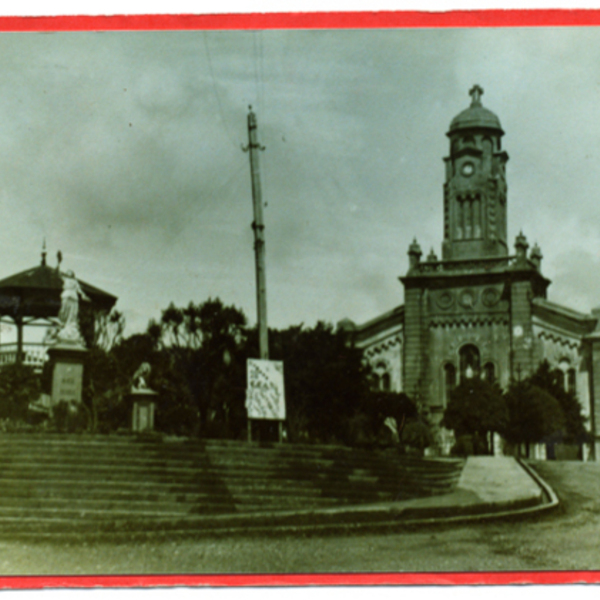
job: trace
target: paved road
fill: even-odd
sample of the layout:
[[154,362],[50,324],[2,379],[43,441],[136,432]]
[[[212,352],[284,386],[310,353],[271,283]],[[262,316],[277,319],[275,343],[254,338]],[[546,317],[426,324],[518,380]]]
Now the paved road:
[[547,462],[534,465],[560,496],[564,509],[558,514],[527,521],[477,524],[389,534],[340,535],[325,537],[246,538],[133,544],[72,544],[68,545],[0,543],[0,574],[118,574],[183,573],[257,573],[341,572],[462,571],[600,569],[600,464],[569,462]]

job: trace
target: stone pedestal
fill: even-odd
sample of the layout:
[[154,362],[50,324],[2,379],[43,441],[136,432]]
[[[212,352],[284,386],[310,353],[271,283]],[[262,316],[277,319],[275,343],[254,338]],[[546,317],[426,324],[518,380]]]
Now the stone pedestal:
[[78,344],[63,344],[59,343],[49,348],[48,353],[51,363],[52,380],[51,395],[51,408],[63,401],[70,404],[80,404],[82,400],[82,396],[84,361],[87,350]]
[[154,418],[156,405],[156,401],[158,394],[154,391],[146,388],[140,389],[133,388],[130,394],[130,399],[132,407],[132,432],[139,433],[154,431]]

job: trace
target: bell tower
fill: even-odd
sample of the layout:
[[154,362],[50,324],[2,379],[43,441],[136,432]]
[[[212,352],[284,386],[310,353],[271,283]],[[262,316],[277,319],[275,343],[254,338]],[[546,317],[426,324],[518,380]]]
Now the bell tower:
[[471,105],[452,120],[447,135],[450,141],[450,155],[445,158],[446,174],[444,189],[444,240],[442,246],[442,260],[478,259],[507,256],[506,165],[509,156],[501,148],[501,139],[504,134],[497,115],[482,106],[481,97],[484,90],[476,84],[470,91]]

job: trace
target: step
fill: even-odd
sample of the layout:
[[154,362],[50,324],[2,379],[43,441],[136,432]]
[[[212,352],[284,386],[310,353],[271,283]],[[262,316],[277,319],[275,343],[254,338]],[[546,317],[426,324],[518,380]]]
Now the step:
[[[15,434],[0,435],[0,452],[4,451],[4,447],[13,449],[25,446],[34,448],[42,443],[49,452],[52,448],[65,449],[77,447],[79,453],[88,449],[92,452],[114,452],[122,458],[124,450],[128,450],[132,453],[153,451],[161,453],[180,454],[201,453],[215,451],[248,456],[250,454],[288,456],[313,458],[317,457],[328,460],[341,460],[350,457],[357,464],[363,460],[370,462],[374,460],[391,460],[387,454],[376,454],[354,449],[324,446],[295,446],[284,444],[272,444],[265,446],[256,444],[231,441],[212,441],[160,442],[139,442],[134,439],[111,436],[96,438],[90,438],[75,436],[58,438],[29,436],[22,436]],[[406,464],[412,461],[422,465],[428,462],[439,465],[443,461],[397,457]]]
[[382,477],[376,474],[368,475],[350,472],[304,471],[286,474],[266,469],[243,467],[231,464],[219,468],[203,469],[184,468],[176,469],[156,468],[143,470],[125,465],[120,468],[103,465],[90,466],[77,464],[69,465],[52,464],[40,466],[33,463],[21,464],[10,464],[0,468],[0,479],[34,479],[38,480],[55,479],[85,479],[89,481],[122,481],[151,482],[158,485],[182,482],[200,485],[218,485],[223,482],[232,482],[236,480],[277,481],[310,482],[317,483],[327,481],[341,485],[358,483],[362,485],[382,485],[410,480],[400,473],[395,476]]

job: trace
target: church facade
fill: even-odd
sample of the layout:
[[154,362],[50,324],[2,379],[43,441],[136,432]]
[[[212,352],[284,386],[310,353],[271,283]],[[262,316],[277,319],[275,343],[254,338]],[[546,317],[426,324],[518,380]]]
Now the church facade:
[[[498,117],[481,104],[482,89],[475,85],[471,90],[471,105],[453,119],[448,132],[449,154],[445,159],[445,181],[443,191],[444,228],[440,258],[433,251],[425,258],[416,239],[408,247],[408,271],[400,279],[404,287],[405,304],[360,325],[345,322],[354,332],[355,343],[362,349],[376,376],[380,389],[405,392],[425,407],[433,424],[439,424],[452,389],[465,377],[480,377],[507,387],[511,380],[519,380],[532,373],[543,359],[563,371],[565,388],[576,392],[596,441],[589,450],[600,459],[600,438],[596,425],[596,414],[600,409],[600,313],[585,314],[551,302],[546,296],[550,282],[542,273],[542,253],[537,244],[530,249],[526,237],[520,232],[511,250],[507,234],[507,188],[506,169],[508,155],[502,148],[503,131]],[[450,433],[440,428],[437,434],[441,452],[448,452],[452,441]]]

